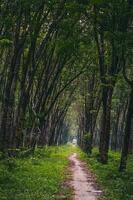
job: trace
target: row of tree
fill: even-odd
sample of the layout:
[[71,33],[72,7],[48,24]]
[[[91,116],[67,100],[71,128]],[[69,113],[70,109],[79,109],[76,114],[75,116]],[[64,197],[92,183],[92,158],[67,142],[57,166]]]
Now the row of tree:
[[79,143],[87,153],[91,153],[93,143],[99,146],[99,161],[106,164],[108,160],[108,152],[110,145],[113,150],[122,149],[121,161],[119,170],[122,171],[126,168],[126,164],[128,152],[133,150],[133,142],[131,137],[133,120],[133,77],[132,54],[132,12],[133,14],[132,6],[132,2],[128,1],[97,1],[87,9],[85,13],[85,23],[86,31],[92,33],[91,37],[92,43],[90,48],[94,48],[91,52],[96,51],[91,55],[94,61],[92,59],[92,66],[85,78],[86,82],[82,87],[86,88],[84,92],[81,91],[81,95],[84,100],[84,102],[80,104],[80,108],[78,121],[79,125],[79,134],[78,132]]
[[[128,0],[109,1],[101,0],[84,1],[68,0],[47,1],[43,0],[18,0],[12,1],[6,0],[2,0],[0,4],[1,8],[0,37],[0,95],[0,150],[4,153],[9,153],[11,149],[27,147],[34,149],[36,145],[42,146],[60,144],[66,141],[69,131],[69,125],[66,120],[67,112],[72,102],[77,101],[78,120],[77,121],[79,128],[78,134],[79,138],[79,144],[90,154],[94,143],[99,145],[100,161],[107,164],[109,145],[115,150],[123,148],[120,170],[125,169],[129,145],[129,140],[132,128],[133,112],[133,103],[132,50],[131,46],[132,38],[132,1]],[[122,148],[122,140],[124,141]]]
[[[0,46],[0,55],[1,59],[0,74],[0,149],[2,152],[6,152],[10,149],[15,148],[30,147],[34,148],[36,144],[41,145],[49,144],[50,145],[62,142],[64,131],[67,131],[67,126],[64,121],[67,110],[73,98],[73,95],[76,85],[75,79],[84,71],[81,67],[77,67],[76,63],[79,59],[78,53],[80,36],[79,21],[81,13],[79,5],[73,2],[59,1],[51,1],[33,0],[29,1],[25,0],[17,0],[13,1],[5,0],[1,1]],[[79,8],[79,12],[74,8]]]

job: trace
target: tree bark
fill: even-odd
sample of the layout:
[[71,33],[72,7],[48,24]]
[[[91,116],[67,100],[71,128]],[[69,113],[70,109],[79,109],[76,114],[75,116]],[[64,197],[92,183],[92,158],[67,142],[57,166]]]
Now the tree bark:
[[102,119],[101,125],[100,142],[99,148],[100,158],[100,162],[103,162],[101,163],[106,164],[108,160],[109,141],[110,139],[110,125],[111,109],[111,104],[113,91],[113,87],[111,88],[104,88],[106,87],[103,88],[102,97],[103,108]]
[[119,167],[119,171],[122,172],[126,170],[126,167],[128,155],[129,145],[131,133],[131,126],[133,122],[133,86],[131,89],[129,102],[127,114],[125,129],[125,132],[123,144],[121,156],[120,166]]

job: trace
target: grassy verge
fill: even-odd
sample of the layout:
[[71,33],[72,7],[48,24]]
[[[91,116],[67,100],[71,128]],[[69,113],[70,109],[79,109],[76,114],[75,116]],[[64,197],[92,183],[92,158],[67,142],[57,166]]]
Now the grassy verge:
[[120,155],[119,153],[111,152],[109,154],[109,161],[107,165],[103,165],[98,162],[97,159],[97,153],[98,153],[96,149],[94,149],[93,152],[92,156],[88,157],[85,153],[81,152],[80,153],[81,159],[85,160],[88,164],[89,168],[96,174],[98,182],[104,190],[105,192],[105,196],[104,200],[133,200],[133,156],[129,156],[127,170],[125,173],[119,173],[118,170],[119,163],[120,159]]
[[[11,159],[5,160],[0,162],[0,200],[41,200],[70,199],[70,195],[69,191],[65,188],[60,186],[66,178],[65,172],[67,168],[69,163],[67,158],[71,153],[72,149],[68,146],[63,146],[61,147],[53,147],[42,149],[37,149],[34,156],[31,156],[27,158]],[[61,193],[64,196],[60,198],[60,194],[56,199],[56,195]]]

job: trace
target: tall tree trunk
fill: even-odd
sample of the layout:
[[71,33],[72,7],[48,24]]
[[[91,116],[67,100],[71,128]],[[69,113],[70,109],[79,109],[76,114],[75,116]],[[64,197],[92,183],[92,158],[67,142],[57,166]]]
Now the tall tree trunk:
[[0,150],[4,152],[9,148],[10,143],[11,131],[13,123],[14,104],[15,98],[15,94],[17,81],[18,71],[19,73],[21,55],[23,46],[19,46],[15,48],[14,53],[11,61],[10,70],[7,77],[7,82],[5,87],[5,91],[2,103],[2,115],[1,119],[0,136]]
[[101,163],[106,164],[108,160],[109,141],[110,139],[110,125],[111,109],[111,104],[113,91],[113,87],[111,88],[109,88],[105,87],[107,88],[103,88],[102,99],[103,103],[103,107],[102,120],[101,125],[100,142],[99,150],[100,156],[100,162],[103,162]]
[[119,168],[119,171],[125,171],[126,167],[128,154],[129,146],[130,139],[131,133],[131,126],[133,122],[133,86],[131,89],[129,102],[127,114],[126,120],[125,131],[124,139],[123,144],[121,156],[121,160]]

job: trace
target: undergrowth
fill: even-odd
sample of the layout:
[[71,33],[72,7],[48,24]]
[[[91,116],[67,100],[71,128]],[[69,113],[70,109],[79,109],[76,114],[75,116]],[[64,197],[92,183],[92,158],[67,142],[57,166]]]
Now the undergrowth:
[[109,161],[107,165],[100,164],[97,160],[97,156],[98,152],[97,149],[94,149],[92,154],[93,155],[89,156],[84,153],[78,148],[74,148],[71,146],[65,145],[67,146],[56,147],[52,147],[38,148],[32,156],[16,158],[8,158],[0,161],[0,200],[56,200],[60,199],[69,200],[71,199],[71,193],[70,189],[63,184],[68,177],[67,169],[69,164],[68,157],[72,153],[76,152],[80,155],[81,159],[85,161],[90,169],[95,173],[97,177],[97,181],[103,190],[104,192],[104,198],[101,200],[133,200],[133,157],[129,156],[127,168],[126,172],[122,173],[118,172],[118,168],[120,160],[120,155],[121,154],[109,151]]
[[33,155],[26,158],[8,158],[0,162],[0,200],[51,200],[60,199],[59,193],[61,193],[63,199],[70,199],[70,191],[62,186],[62,184],[66,178],[65,172],[68,166],[68,161],[67,157],[70,155],[72,150],[70,146],[63,146],[61,147],[52,147],[38,148]]
[[100,184],[104,191],[105,195],[106,196],[102,199],[105,200],[133,200],[133,157],[131,154],[129,157],[128,161],[127,168],[126,172],[122,173],[118,172],[118,168],[120,160],[120,154],[115,152],[110,151],[109,154],[109,160],[108,164],[105,165],[101,164],[97,161],[97,157],[98,153],[97,149],[94,149],[92,154],[91,156],[87,156],[86,154],[81,151],[80,150],[80,155],[81,159],[85,160],[88,164],[89,168],[96,174],[98,183]]

